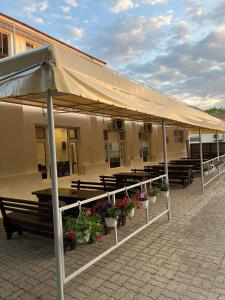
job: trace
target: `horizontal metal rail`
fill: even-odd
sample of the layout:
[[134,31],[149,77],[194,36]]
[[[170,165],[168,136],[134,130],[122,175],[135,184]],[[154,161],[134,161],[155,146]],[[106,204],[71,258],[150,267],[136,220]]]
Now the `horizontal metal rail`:
[[[224,173],[225,171],[225,164],[222,169],[220,164],[219,164],[221,161],[225,161],[225,154],[215,157],[209,160],[205,161],[202,163],[203,167],[207,166],[211,167],[212,166],[218,169],[214,176],[205,181],[205,177],[207,179],[210,175],[210,169],[209,171],[208,169],[209,175],[205,176],[204,177],[204,182],[203,186],[205,187],[206,186],[217,178],[220,178],[220,175]],[[217,166],[213,165],[216,163],[217,163]],[[211,171],[212,173],[212,170]]]
[[[148,218],[148,210],[146,210],[146,223],[118,242],[117,237],[117,227],[114,228],[115,236],[115,245],[114,245],[81,267],[77,270],[66,277],[65,274],[64,251],[63,250],[63,228],[61,225],[61,254],[63,258],[62,260],[63,278],[63,283],[65,284],[86,270],[94,264],[113,251],[123,244],[131,238],[166,214],[168,214],[170,210],[170,205],[167,205],[168,208],[162,212],[156,217],[149,221]],[[59,208],[60,216],[60,223],[62,226],[62,213],[67,210],[101,199],[108,197],[109,200],[112,196],[112,202],[115,202],[115,195],[124,191],[126,192],[137,187],[142,187],[147,191],[147,185],[153,182],[161,179],[163,181],[166,177],[166,175],[162,175],[157,177],[125,187],[101,195],[88,199],[69,205],[64,206]],[[170,197],[167,197],[167,202],[170,201]]]

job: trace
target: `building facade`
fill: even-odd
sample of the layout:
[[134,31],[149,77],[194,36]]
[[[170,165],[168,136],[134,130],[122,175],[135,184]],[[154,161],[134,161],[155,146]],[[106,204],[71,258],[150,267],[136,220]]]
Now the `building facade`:
[[[119,171],[142,167],[163,160],[162,130],[160,126],[148,123],[130,121],[119,119],[113,119],[91,115],[68,113],[55,111],[55,129],[59,186],[69,187],[72,178],[78,178],[92,180],[98,180],[98,175],[110,175]],[[50,166],[48,149],[47,120],[46,109],[0,103],[0,134],[1,138],[0,159],[0,189],[2,195],[21,196],[32,199],[31,192],[50,185]],[[19,53],[47,43],[59,44],[76,53],[103,65],[106,63],[97,59],[36,30],[26,25],[4,15],[0,15],[0,33],[1,37],[0,52],[0,57],[5,57]],[[179,128],[167,127],[167,142],[169,159],[174,159],[185,156],[187,152],[186,148],[188,137],[187,132]]]

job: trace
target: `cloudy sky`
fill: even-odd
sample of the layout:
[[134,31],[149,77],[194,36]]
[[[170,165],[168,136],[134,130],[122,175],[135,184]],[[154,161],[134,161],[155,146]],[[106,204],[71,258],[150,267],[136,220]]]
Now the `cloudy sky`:
[[1,11],[9,15],[33,26],[107,62],[109,66],[150,86],[170,94],[189,103],[204,109],[212,106],[225,107],[225,0],[94,0],[1,0]]

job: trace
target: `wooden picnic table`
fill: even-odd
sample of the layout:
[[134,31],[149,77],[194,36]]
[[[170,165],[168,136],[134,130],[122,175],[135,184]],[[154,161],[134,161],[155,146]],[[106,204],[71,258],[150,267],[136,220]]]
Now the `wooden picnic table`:
[[140,172],[124,172],[113,174],[114,178],[115,177],[118,182],[121,181],[125,181],[129,179],[130,181],[130,179],[139,181],[143,181],[149,179],[150,177],[149,173],[142,171]]
[[[105,194],[105,191],[99,190],[89,190],[84,189],[80,190],[65,188],[59,188],[58,190],[59,200],[62,201],[67,204],[71,204],[76,202],[79,200],[81,201],[87,199],[101,195]],[[52,200],[52,190],[50,187],[49,189],[45,189],[37,191],[32,192],[32,194],[37,196],[40,202],[48,202]],[[88,205],[91,206],[93,205],[91,201]]]

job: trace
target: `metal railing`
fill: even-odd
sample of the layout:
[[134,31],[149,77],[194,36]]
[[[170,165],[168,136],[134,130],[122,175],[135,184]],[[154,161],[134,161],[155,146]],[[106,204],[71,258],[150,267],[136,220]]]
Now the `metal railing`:
[[149,221],[148,210],[149,209],[145,209],[145,224],[140,227],[127,236],[122,239],[118,242],[117,231],[117,226],[114,227],[114,245],[87,263],[71,274],[65,277],[64,247],[63,240],[62,213],[70,209],[78,207],[81,208],[82,205],[98,200],[106,198],[111,200],[114,205],[116,204],[116,196],[118,193],[125,192],[126,194],[130,190],[139,187],[147,192],[148,185],[151,186],[151,183],[155,181],[162,180],[162,182],[166,180],[166,175],[162,175],[157,177],[125,187],[112,191],[106,193],[92,198],[77,202],[73,204],[62,207],[59,208],[59,212],[60,236],[60,245],[62,261],[63,279],[64,285],[77,276],[97,262],[104,257],[123,244],[138,233],[153,223],[166,214],[167,214],[169,221],[170,215],[170,198],[169,194],[166,198],[166,209],[155,217]]
[[210,183],[217,178],[219,179],[221,174],[225,172],[225,154],[211,159],[202,163],[203,167],[203,176],[204,182],[203,186],[205,187],[206,186]]

